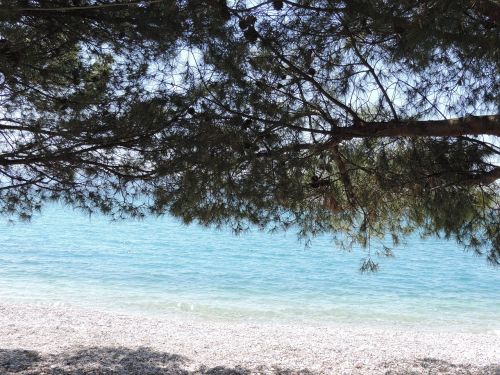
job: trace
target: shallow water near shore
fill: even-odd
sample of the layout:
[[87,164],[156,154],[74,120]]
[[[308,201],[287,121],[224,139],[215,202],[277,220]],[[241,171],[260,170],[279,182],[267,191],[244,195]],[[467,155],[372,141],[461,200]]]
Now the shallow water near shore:
[[477,331],[500,331],[500,271],[487,265],[486,260],[465,252],[455,242],[414,237],[395,251],[396,259],[380,259],[381,269],[377,274],[360,274],[358,270],[364,252],[358,248],[349,253],[338,250],[328,237],[314,239],[311,247],[305,248],[293,232],[272,234],[255,231],[235,237],[229,230],[218,231],[194,225],[186,226],[171,217],[149,218],[143,221],[110,222],[108,218],[97,216],[89,218],[77,211],[54,205],[28,223],[0,223],[0,297],[1,301],[72,305],[147,315],[173,314],[214,319],[255,321],[334,322],[384,325],[388,324],[456,328]]

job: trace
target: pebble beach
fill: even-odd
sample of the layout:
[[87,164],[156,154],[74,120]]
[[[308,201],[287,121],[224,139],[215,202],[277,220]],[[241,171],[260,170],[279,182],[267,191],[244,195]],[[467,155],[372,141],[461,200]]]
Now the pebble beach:
[[321,324],[315,325],[213,320],[174,316],[144,316],[63,306],[0,303],[0,374],[273,374],[500,374],[500,335],[496,332],[461,332],[454,330],[411,327],[370,326],[339,324]]

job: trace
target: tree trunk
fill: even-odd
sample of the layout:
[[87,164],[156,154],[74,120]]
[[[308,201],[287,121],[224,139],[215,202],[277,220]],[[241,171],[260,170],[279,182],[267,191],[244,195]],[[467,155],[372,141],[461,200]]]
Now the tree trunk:
[[355,138],[396,137],[455,137],[467,135],[487,135],[500,136],[500,115],[491,115],[487,116],[474,116],[443,120],[400,121],[378,122],[366,122],[358,125],[347,127],[339,127],[332,130],[330,134],[337,139],[343,140]]

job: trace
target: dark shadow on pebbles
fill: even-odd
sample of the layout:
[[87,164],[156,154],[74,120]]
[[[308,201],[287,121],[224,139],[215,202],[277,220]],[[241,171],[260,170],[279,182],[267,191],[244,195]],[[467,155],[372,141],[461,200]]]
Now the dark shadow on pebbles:
[[19,373],[32,367],[40,360],[40,356],[37,352],[33,351],[25,350],[10,350],[0,349],[0,374],[7,373]]
[[119,347],[92,347],[84,349],[56,355],[42,355],[32,351],[16,350],[0,350],[0,374],[46,374],[63,375],[90,374],[94,375],[107,374],[142,374],[146,375],[161,374],[173,374],[186,375],[190,373],[180,367],[188,362],[187,358],[178,355],[154,351],[147,348],[130,349]]
[[[478,374],[485,375],[500,375],[500,364],[493,364],[488,366],[480,367],[469,365],[459,365],[433,358],[422,358],[412,362],[385,363],[383,367],[387,368],[386,375],[422,375],[420,374],[433,375],[449,374],[460,375],[474,375]],[[394,369],[388,369],[392,367]]]
[[[55,355],[43,355],[34,351],[17,349],[13,350],[0,349],[0,374],[32,375],[36,374],[57,375],[190,375],[238,375],[261,374],[288,375],[317,375],[318,373],[307,370],[298,371],[280,368],[270,367],[263,365],[255,369],[248,369],[241,367],[230,368],[222,366],[210,367],[202,366],[195,370],[187,370],[186,366],[190,364],[192,360],[180,355],[156,351],[148,348],[131,349],[120,347],[92,347],[84,349]],[[480,368],[472,366],[458,365],[431,358],[425,358],[412,362],[388,362],[381,364],[377,371],[388,375],[439,374],[471,374],[500,375],[500,366],[494,365]],[[359,374],[364,373],[361,369],[353,373]]]

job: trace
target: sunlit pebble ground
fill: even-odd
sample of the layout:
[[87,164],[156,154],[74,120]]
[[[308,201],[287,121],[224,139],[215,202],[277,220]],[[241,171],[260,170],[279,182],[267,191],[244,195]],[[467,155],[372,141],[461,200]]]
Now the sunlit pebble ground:
[[5,304],[0,304],[0,373],[13,374],[207,374],[444,374],[500,374],[500,335],[493,333],[463,333],[446,330],[435,331],[412,328],[392,328],[343,325],[294,325],[213,321],[180,317],[149,317],[117,314],[72,308]]

